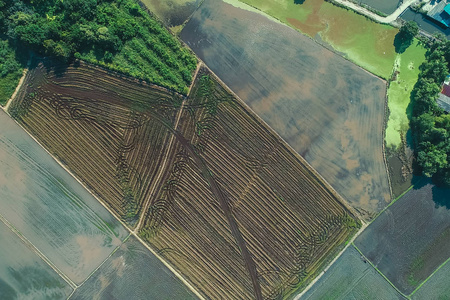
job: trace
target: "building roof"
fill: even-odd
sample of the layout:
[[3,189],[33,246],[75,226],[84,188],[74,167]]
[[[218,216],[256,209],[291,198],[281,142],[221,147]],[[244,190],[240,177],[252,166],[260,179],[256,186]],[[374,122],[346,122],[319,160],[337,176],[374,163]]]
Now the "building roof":
[[437,101],[438,106],[442,108],[445,111],[449,113],[450,111],[450,97],[445,95],[441,93],[438,98]]
[[446,84],[444,84],[442,89],[441,92],[443,94],[449,97],[450,97],[450,85]]
[[427,13],[428,16],[446,27],[450,27],[450,5],[449,3],[448,5],[446,0],[441,0],[436,6]]

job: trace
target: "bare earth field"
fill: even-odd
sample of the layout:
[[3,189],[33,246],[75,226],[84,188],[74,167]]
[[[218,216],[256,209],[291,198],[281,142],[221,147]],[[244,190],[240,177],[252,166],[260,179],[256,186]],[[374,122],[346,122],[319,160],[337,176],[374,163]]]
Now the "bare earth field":
[[404,299],[368,262],[364,261],[364,259],[354,247],[350,246],[316,283],[313,287],[304,294],[300,299],[303,300],[321,300],[325,299],[342,300],[353,300]]
[[0,110],[0,125],[2,129],[0,133],[0,214],[22,234],[65,274],[77,284],[83,281],[121,242],[126,236],[126,230],[110,213],[52,158],[4,112]]
[[0,295],[0,299],[62,299],[67,298],[72,291],[71,287],[36,254],[26,247],[15,233],[12,232],[4,223],[0,222]]
[[448,190],[439,189],[423,180],[396,202],[383,213],[356,239],[355,244],[364,254],[391,282],[405,294],[409,294],[450,256],[450,194]]
[[383,125],[385,113],[385,103],[386,83],[288,27],[274,22],[256,13],[240,9],[220,1],[205,0],[179,35],[213,71],[257,114],[300,154],[354,207],[368,218],[385,207],[391,200],[386,169],[383,158]]
[[124,299],[131,300],[136,299],[169,300],[180,300],[197,299],[187,288],[182,282],[178,279],[153,255],[132,235],[94,274],[83,286],[77,289],[71,299],[84,299],[88,300],[93,299]]
[[[63,68],[46,69],[41,63],[30,71],[16,101],[10,107],[11,114],[110,206],[113,211],[136,230],[154,249],[177,269],[206,297],[231,299],[250,298],[261,295],[267,298],[282,297],[307,284],[359,227],[359,223],[342,201],[306,162],[293,151],[240,102],[225,89],[205,67],[200,70],[191,93],[187,99],[158,87],[126,79],[82,63]],[[103,298],[110,294],[110,290],[101,288],[97,290]],[[116,278],[104,280],[114,288]]]

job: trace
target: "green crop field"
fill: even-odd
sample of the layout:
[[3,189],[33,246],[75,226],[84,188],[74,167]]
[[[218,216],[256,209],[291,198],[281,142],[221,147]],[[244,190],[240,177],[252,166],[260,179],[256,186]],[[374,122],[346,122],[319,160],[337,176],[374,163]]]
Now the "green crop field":
[[396,64],[395,68],[398,72],[398,75],[394,75],[394,79],[390,84],[388,91],[388,105],[390,114],[386,130],[386,143],[388,147],[398,147],[401,143],[401,135],[404,135],[409,128],[409,124],[410,112],[407,111],[410,100],[410,94],[418,78],[419,72],[420,72],[419,67],[425,60],[425,55],[426,49],[417,40],[403,53],[397,55]]
[[313,38],[325,41],[329,44],[337,51],[342,53],[345,57],[371,72],[383,78],[388,79],[391,74],[396,55],[393,42],[398,30],[390,26],[379,24],[353,12],[336,6],[323,0],[307,0],[302,4],[295,4],[293,0],[239,0],[265,12],[271,16]]

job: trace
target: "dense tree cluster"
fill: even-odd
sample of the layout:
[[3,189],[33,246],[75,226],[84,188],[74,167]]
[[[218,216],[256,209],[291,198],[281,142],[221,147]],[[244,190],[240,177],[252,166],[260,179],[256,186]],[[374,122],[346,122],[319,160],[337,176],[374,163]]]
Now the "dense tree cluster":
[[450,42],[445,39],[437,39],[432,42],[426,56],[427,60],[421,67],[421,73],[412,93],[413,107],[413,111],[412,126],[416,148],[417,158],[417,162],[422,171],[425,176],[432,177],[436,183],[443,185],[450,186],[450,114],[445,113],[442,108],[438,106],[436,101],[441,90],[441,86],[449,71],[448,67],[450,60]]
[[411,45],[413,41],[415,36],[419,33],[419,28],[416,22],[412,21],[408,21],[403,24],[400,29],[394,40],[394,44],[396,52],[398,53],[402,53]]
[[0,0],[0,32],[6,32],[7,37],[19,46],[24,47],[42,55],[51,56],[67,61],[75,57],[80,58],[109,67],[118,71],[181,91],[185,90],[191,81],[191,75],[196,66],[196,60],[189,50],[181,46],[178,40],[169,33],[159,22],[152,18],[134,0]]

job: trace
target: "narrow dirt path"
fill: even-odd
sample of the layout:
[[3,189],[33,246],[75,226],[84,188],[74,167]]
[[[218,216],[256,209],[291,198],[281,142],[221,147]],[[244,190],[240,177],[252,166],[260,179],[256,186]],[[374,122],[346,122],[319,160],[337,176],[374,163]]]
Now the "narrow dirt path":
[[[172,134],[169,141],[168,145],[165,151],[165,154],[162,160],[162,163],[159,169],[159,171],[153,184],[150,188],[150,190],[148,198],[145,202],[140,216],[139,221],[135,228],[134,233],[138,233],[141,228],[142,224],[144,220],[150,204],[154,196],[154,192],[161,183],[161,179],[165,171],[167,161],[171,152],[172,148],[175,138],[176,137]],[[180,120],[184,105],[186,100],[183,101],[176,116],[175,124],[173,125],[175,130],[178,126]]]
[[[154,194],[156,188],[159,186],[161,177],[163,176],[165,168],[175,137],[174,135],[171,135],[167,149],[164,157],[162,161],[162,165],[158,174],[153,184],[150,188],[149,198],[145,201],[143,209],[140,216],[139,221],[135,228],[134,233],[138,233],[141,227],[146,215],[146,213],[153,197],[153,192]],[[198,73],[202,65],[201,60],[197,65],[197,66],[192,78],[193,78],[191,83],[189,87],[189,93],[191,91]],[[182,103],[177,114],[174,126],[175,131],[178,126],[186,99]]]
[[231,232],[237,243],[251,279],[256,300],[263,300],[262,292],[258,278],[258,273],[253,259],[236,221],[229,206],[229,203],[219,187],[213,175],[208,168],[206,163],[196,152],[190,143],[180,132],[173,128],[164,120],[152,113],[148,114],[162,123],[185,148],[201,171],[203,176],[208,182],[212,192],[220,204],[224,214],[230,226]]
[[[137,234],[114,213],[108,206],[104,201],[97,196],[82,182],[59,160],[46,149],[38,140],[19,123],[8,114],[20,128],[21,128],[51,157],[69,174],[105,208],[126,230],[133,236],[147,249],[171,271],[187,288],[201,300],[206,300],[204,296],[187,280],[171,265],[160,255],[153,249]],[[70,281],[64,273],[60,272],[58,274],[64,279],[66,278]],[[73,282],[74,290],[79,287]],[[46,260],[47,263],[53,265],[49,260]],[[2,221],[0,214],[0,221]]]
[[16,95],[21,87],[28,72],[29,67],[30,63],[31,62],[28,62],[28,66],[23,70],[23,74],[14,92],[10,98],[7,102],[5,106],[1,107],[6,111],[7,111],[11,103],[14,99]]

